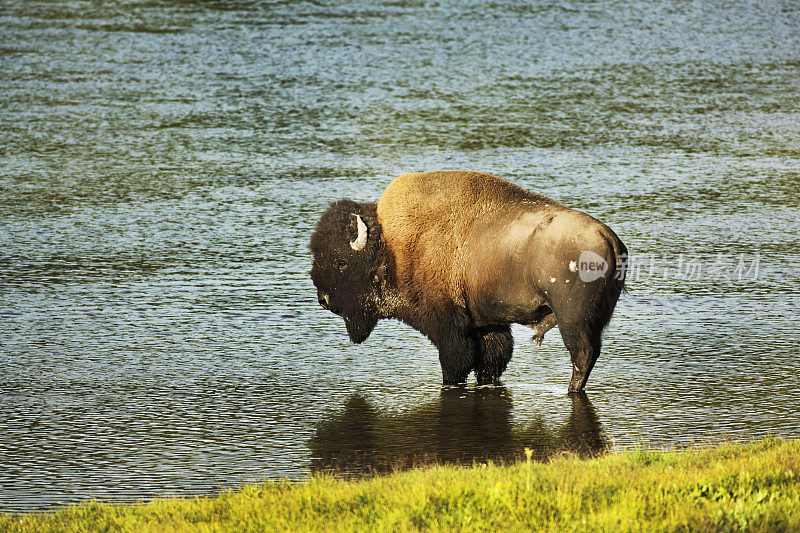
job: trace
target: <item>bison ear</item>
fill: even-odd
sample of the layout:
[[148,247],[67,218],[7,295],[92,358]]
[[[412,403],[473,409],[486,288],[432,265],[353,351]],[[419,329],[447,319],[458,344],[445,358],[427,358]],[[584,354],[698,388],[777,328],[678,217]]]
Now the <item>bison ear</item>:
[[355,240],[351,240],[350,243],[351,248],[356,251],[362,251],[366,245],[368,231],[366,225],[362,219],[359,214],[354,214],[357,228],[357,236]]

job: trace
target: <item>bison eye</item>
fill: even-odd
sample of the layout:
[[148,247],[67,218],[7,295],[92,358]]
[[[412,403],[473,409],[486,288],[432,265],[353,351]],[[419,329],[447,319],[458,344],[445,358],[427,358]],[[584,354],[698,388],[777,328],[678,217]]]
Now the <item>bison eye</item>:
[[335,262],[335,264],[339,271],[342,272],[347,268],[347,264],[345,261],[339,260]]

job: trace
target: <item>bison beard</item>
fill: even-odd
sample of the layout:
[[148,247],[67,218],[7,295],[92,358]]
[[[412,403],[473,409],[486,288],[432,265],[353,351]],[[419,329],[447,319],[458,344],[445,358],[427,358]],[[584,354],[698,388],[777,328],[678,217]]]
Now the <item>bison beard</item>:
[[[600,353],[602,331],[609,321],[624,284],[626,248],[611,229],[590,216],[495,177],[471,172],[435,172],[401,175],[389,185],[377,204],[340,200],[332,204],[320,218],[309,244],[314,257],[311,273],[321,306],[343,317],[351,341],[364,342],[380,318],[398,318],[424,333],[438,348],[444,384],[464,383],[473,370],[479,383],[492,383],[501,376],[510,360],[514,343],[509,324],[514,322],[534,328],[534,342],[540,343],[545,332],[557,324],[572,361],[571,393],[582,390]],[[606,269],[592,271],[591,280],[578,270],[585,251]]]

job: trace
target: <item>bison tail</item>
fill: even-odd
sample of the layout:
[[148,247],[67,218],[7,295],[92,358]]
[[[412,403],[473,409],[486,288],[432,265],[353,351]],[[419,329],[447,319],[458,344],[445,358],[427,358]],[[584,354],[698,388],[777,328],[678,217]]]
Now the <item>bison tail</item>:
[[619,239],[615,239],[612,246],[615,256],[614,267],[603,288],[596,311],[598,320],[596,324],[601,325],[601,330],[605,328],[611,318],[617,303],[619,296],[623,293],[627,292],[626,277],[628,266],[628,251],[625,245]]
[[616,262],[616,267],[613,278],[617,285],[619,293],[628,293],[628,288],[626,284],[626,279],[629,263],[629,257],[627,247],[619,239],[615,248]]

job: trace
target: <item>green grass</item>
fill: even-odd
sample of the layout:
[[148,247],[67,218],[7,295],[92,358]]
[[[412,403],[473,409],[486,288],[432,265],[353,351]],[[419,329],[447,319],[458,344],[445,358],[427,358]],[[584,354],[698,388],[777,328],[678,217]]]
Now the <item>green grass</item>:
[[[369,530],[456,530],[639,531],[800,531],[800,441],[769,439],[749,444],[729,444],[707,449],[694,449],[672,452],[634,451],[610,454],[586,461],[566,454],[544,464],[523,462],[508,466],[493,465],[466,467],[437,466],[355,481],[315,475],[303,483],[271,482],[224,493],[212,498],[162,499],[140,504],[83,503],[50,513],[0,515],[0,531],[160,531]],[[530,489],[525,488],[530,467]]]

